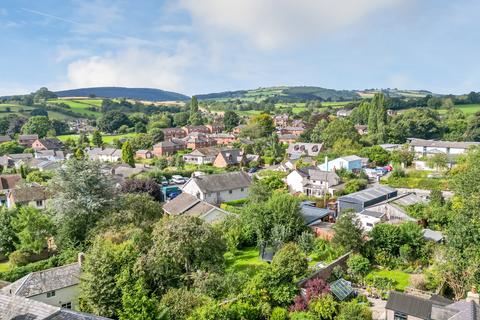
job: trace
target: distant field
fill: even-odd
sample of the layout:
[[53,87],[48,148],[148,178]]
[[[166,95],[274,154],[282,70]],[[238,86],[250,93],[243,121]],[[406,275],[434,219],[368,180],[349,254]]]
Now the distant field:
[[[104,142],[108,144],[112,143],[115,139],[129,138],[137,135],[137,133],[126,133],[128,134],[110,135],[103,135],[102,137]],[[62,135],[58,136],[58,139],[62,141],[66,141],[67,139],[71,139],[76,140],[79,138],[79,134],[73,134],[71,135]],[[92,137],[91,135],[90,135],[89,136],[90,141]]]
[[[458,109],[459,109],[468,115],[474,114],[479,111],[480,111],[480,104],[468,104],[464,105],[456,105],[455,108]],[[439,110],[440,115],[441,114],[443,114],[447,113],[447,111],[446,109],[443,109]]]
[[[30,112],[37,108],[27,106],[23,106],[12,104],[0,104],[0,118],[3,117],[14,114],[19,115],[26,117],[30,117]],[[71,119],[71,117],[65,115],[60,113],[51,111],[47,111],[50,119],[62,120]],[[10,108],[10,112],[6,112],[7,108]]]
[[102,100],[100,99],[89,99],[79,100],[53,99],[48,101],[49,103],[54,104],[59,104],[63,103],[69,105],[71,109],[70,110],[80,115],[93,116],[97,117],[102,114],[98,111],[92,111],[87,109],[93,107],[98,108],[101,106]]

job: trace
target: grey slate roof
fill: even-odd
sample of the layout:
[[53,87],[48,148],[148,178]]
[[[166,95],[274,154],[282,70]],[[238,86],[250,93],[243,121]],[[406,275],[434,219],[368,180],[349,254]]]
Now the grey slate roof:
[[63,266],[30,273],[22,278],[1,289],[0,292],[7,295],[12,295],[21,296],[26,298],[45,293],[51,291],[72,286],[79,284],[81,271],[79,263],[74,263]]
[[427,320],[431,318],[432,305],[433,305],[432,301],[414,296],[394,291],[390,291],[389,298],[385,308],[391,310],[400,312],[423,319]]
[[9,138],[11,137],[7,135],[3,135],[1,136],[0,137],[0,143],[7,142],[11,141],[13,139]]
[[199,176],[192,179],[203,192],[216,192],[232,190],[242,188],[246,188],[250,186],[252,182],[251,177],[246,173],[242,171],[238,172],[234,172],[218,174]]
[[321,208],[316,207],[314,202],[308,201],[303,201],[300,205],[302,218],[304,219],[305,223],[305,225],[309,226],[310,224],[318,222],[318,221],[327,216],[331,213],[331,211],[327,209]]
[[461,142],[447,141],[429,140],[413,138],[409,140],[411,146],[430,147],[450,148],[454,148],[467,149],[473,146],[479,146],[480,142]]
[[62,148],[63,144],[59,139],[55,138],[42,138],[44,139],[39,139],[40,142],[46,149],[53,150]]
[[340,197],[339,200],[347,201],[352,202],[358,203],[362,203],[377,199],[384,197],[395,197],[397,194],[397,190],[393,188],[387,186],[379,185],[380,186],[373,187]]
[[440,242],[444,238],[442,232],[436,231],[429,229],[423,229],[423,235],[426,240],[431,240],[436,242]]
[[17,296],[11,296],[0,294],[0,320],[109,320],[106,318],[89,314],[78,312],[49,305],[45,303]]
[[385,213],[373,211],[368,210],[364,210],[359,213],[360,214],[364,215],[369,216],[380,219],[381,218],[385,215]]
[[287,154],[291,155],[292,154],[305,154],[309,156],[317,156],[321,150],[323,145],[322,143],[295,143],[289,145],[287,150]]
[[320,170],[316,167],[307,167],[305,168],[297,169],[297,170],[301,175],[310,180],[320,181],[324,181],[328,182],[329,186],[331,186],[338,185],[340,182],[340,178],[335,172],[325,171]]
[[187,215],[197,217],[201,217],[201,216],[214,210],[222,211],[226,215],[232,214],[230,213],[199,199],[194,196],[187,193],[182,193],[176,197],[168,202],[164,204],[163,209],[167,214],[178,215]]

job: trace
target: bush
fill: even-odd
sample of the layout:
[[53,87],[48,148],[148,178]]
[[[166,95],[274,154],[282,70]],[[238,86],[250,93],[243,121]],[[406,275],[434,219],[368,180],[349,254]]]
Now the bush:
[[27,265],[29,263],[29,259],[30,255],[27,252],[19,250],[16,250],[9,255],[9,260],[12,266],[15,267],[19,267]]
[[272,311],[270,318],[270,320],[288,320],[288,312],[286,309],[279,307],[275,307]]
[[28,264],[24,266],[17,267],[5,272],[0,272],[0,280],[8,281],[9,282],[13,282],[21,278],[30,273],[56,267],[60,265],[59,260],[57,256],[50,257],[52,258]]

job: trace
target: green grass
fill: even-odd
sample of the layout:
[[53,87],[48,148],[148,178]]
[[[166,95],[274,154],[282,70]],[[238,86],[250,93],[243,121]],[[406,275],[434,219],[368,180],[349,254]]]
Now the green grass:
[[389,270],[383,269],[385,270],[373,269],[366,277],[366,279],[376,277],[385,277],[394,280],[396,283],[395,289],[398,291],[404,291],[406,287],[410,286],[410,279],[411,275],[402,271],[398,270]]
[[[111,143],[116,139],[128,138],[133,137],[137,135],[137,133],[126,133],[128,134],[108,135],[104,135],[102,136],[104,143],[110,144]],[[67,139],[71,139],[76,140],[79,138],[79,134],[72,134],[70,135],[63,135],[57,136],[58,139],[62,141],[66,141]],[[90,141],[92,137],[91,135],[90,135],[89,136]]]
[[245,272],[252,276],[262,269],[266,267],[268,263],[261,260],[259,256],[259,250],[255,247],[249,247],[238,251],[235,255],[229,253],[225,254],[227,271],[230,272]]
[[100,117],[101,113],[102,112],[89,110],[87,109],[93,107],[99,108],[103,100],[97,99],[73,100],[61,99],[52,99],[48,101],[51,104],[59,104],[64,103],[70,106],[70,110],[81,115]]
[[[455,108],[460,110],[466,114],[469,115],[475,114],[476,112],[480,111],[480,104],[467,104],[463,105],[456,105]],[[440,109],[439,112],[441,114],[446,114],[448,110],[444,109]]]
[[10,265],[9,261],[4,261],[6,262],[0,262],[0,272],[4,272],[9,271],[11,266]]
[[428,190],[434,189],[439,187],[443,190],[448,190],[448,180],[444,178],[428,178],[428,174],[435,174],[439,173],[434,171],[420,170],[411,170],[406,172],[406,176],[396,178],[390,175],[387,179],[383,178],[380,181],[380,183],[388,185],[395,188],[430,189]]

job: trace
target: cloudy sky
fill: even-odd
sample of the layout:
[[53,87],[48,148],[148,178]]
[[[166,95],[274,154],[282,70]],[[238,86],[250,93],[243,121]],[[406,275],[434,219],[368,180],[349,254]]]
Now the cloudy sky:
[[480,10],[480,1],[474,0],[178,0],[41,0],[1,0],[0,8],[0,95],[23,93],[45,86],[53,90],[92,86],[151,87],[191,94],[279,85],[311,85],[340,89],[386,88],[425,89],[440,93],[460,93],[480,90],[480,30],[477,17]]

